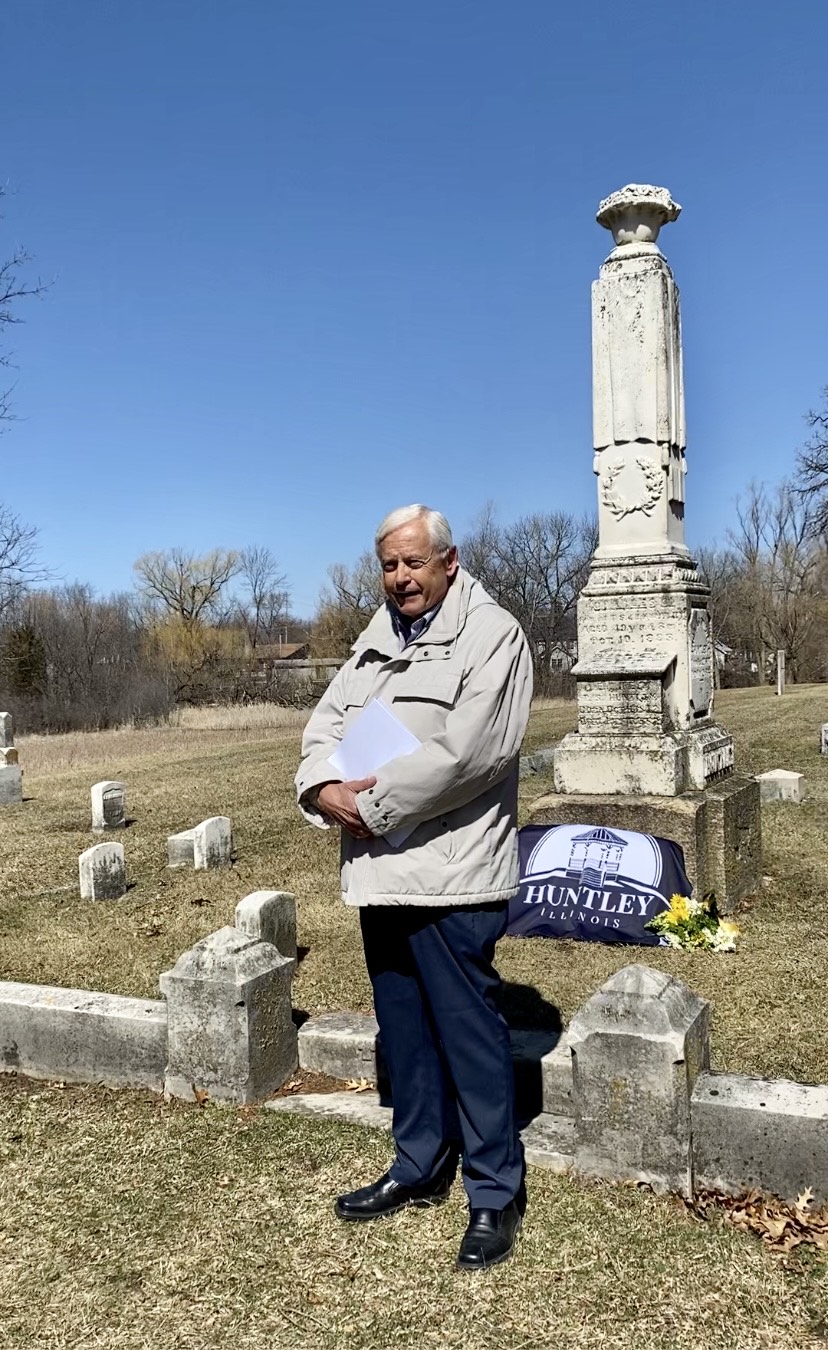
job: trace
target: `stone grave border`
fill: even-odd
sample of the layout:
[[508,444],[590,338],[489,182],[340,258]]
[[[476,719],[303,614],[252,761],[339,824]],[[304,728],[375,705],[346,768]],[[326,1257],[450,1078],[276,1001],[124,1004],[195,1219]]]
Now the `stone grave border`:
[[[642,1184],[691,1197],[698,1189],[738,1195],[755,1187],[790,1201],[810,1185],[816,1205],[828,1203],[828,1087],[709,1071],[709,1005],[675,978],[640,963],[621,969],[579,1009],[566,1031],[516,1030],[510,1033],[528,1162],[556,1171]],[[259,891],[246,896],[236,907],[234,923],[201,940],[159,979],[166,998],[157,1000],[13,982],[0,982],[0,1070],[40,1079],[148,1089],[176,1098],[241,1104],[260,1102],[277,1111],[344,1120],[389,1130],[391,1114],[383,1088],[384,1072],[375,1019],[356,1013],[328,1013],[308,1019],[297,1032],[291,1014],[290,986],[296,960],[295,898],[287,892]],[[379,1084],[379,1091],[294,1094],[268,1100],[297,1068]]]

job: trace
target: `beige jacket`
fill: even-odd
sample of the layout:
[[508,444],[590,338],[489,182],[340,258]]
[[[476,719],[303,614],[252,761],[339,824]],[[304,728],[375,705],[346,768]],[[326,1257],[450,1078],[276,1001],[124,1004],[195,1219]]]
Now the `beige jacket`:
[[[328,687],[306,726],[296,783],[300,809],[311,823],[328,829],[328,821],[306,796],[323,783],[341,778],[327,760],[352,722],[369,700],[379,696],[423,744],[415,753],[395,759],[377,771],[377,785],[357,796],[357,808],[375,838],[361,841],[342,830],[342,894],[348,904],[472,905],[509,899],[517,892],[517,792],[519,748],[526,728],[532,691],[532,673],[528,643],[517,621],[490,598],[478,582],[460,568],[432,624],[401,653],[388,608],[380,609],[352,648],[353,654]],[[382,836],[413,822],[417,826],[400,848],[393,848]]]

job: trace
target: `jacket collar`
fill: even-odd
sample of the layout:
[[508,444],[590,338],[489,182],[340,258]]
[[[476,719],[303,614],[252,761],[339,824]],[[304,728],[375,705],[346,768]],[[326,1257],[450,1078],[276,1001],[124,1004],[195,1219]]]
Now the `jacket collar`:
[[379,609],[351,648],[354,653],[373,650],[387,657],[392,656],[404,659],[413,656],[418,646],[453,646],[466,621],[469,612],[481,604],[494,603],[480,584],[462,568],[458,568],[453,581],[435,617],[423,634],[416,638],[401,652],[387,602]]

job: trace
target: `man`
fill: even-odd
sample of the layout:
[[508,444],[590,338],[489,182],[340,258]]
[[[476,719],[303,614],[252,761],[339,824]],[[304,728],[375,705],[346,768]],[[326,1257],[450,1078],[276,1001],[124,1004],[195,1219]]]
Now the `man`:
[[[457,1259],[461,1269],[483,1269],[510,1256],[524,1210],[524,1157],[516,1128],[509,1034],[496,1003],[500,981],[491,964],[496,943],[506,929],[507,902],[518,890],[516,831],[518,756],[532,698],[529,647],[519,625],[460,567],[447,520],[420,503],[393,511],[378,528],[375,544],[388,599],[363,632],[307,724],[296,782],[300,807],[312,824],[341,826],[343,898],[359,908],[365,953],[393,1101],[394,1163],[379,1181],[338,1198],[335,1211],[344,1220],[366,1220],[446,1199],[460,1148],[471,1217]],[[422,744],[359,781],[343,781],[329,760],[345,733],[372,699],[381,699]],[[404,827],[411,831],[398,847],[387,838]]]

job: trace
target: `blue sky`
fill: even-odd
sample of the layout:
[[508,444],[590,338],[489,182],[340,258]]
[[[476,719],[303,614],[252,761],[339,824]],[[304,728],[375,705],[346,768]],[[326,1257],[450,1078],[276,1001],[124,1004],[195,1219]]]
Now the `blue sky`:
[[0,257],[23,243],[53,287],[10,335],[17,361],[16,422],[0,440],[0,498],[41,529],[44,560],[66,580],[87,579],[103,592],[130,586],[134,559],[151,548],[270,545],[289,576],[296,611],[310,613],[329,562],[355,558],[387,508],[421,498],[444,509],[460,535],[489,497],[505,520],[535,509],[592,509],[589,286],[612,241],[593,221],[598,199],[631,180],[668,185],[685,212],[660,238],[682,291],[688,409],[688,534],[692,545],[720,539],[749,478],[773,481],[791,471],[806,412],[827,382],[828,9],[822,0],[768,4],[526,0],[185,0],[4,0],[0,180],[8,184]]

